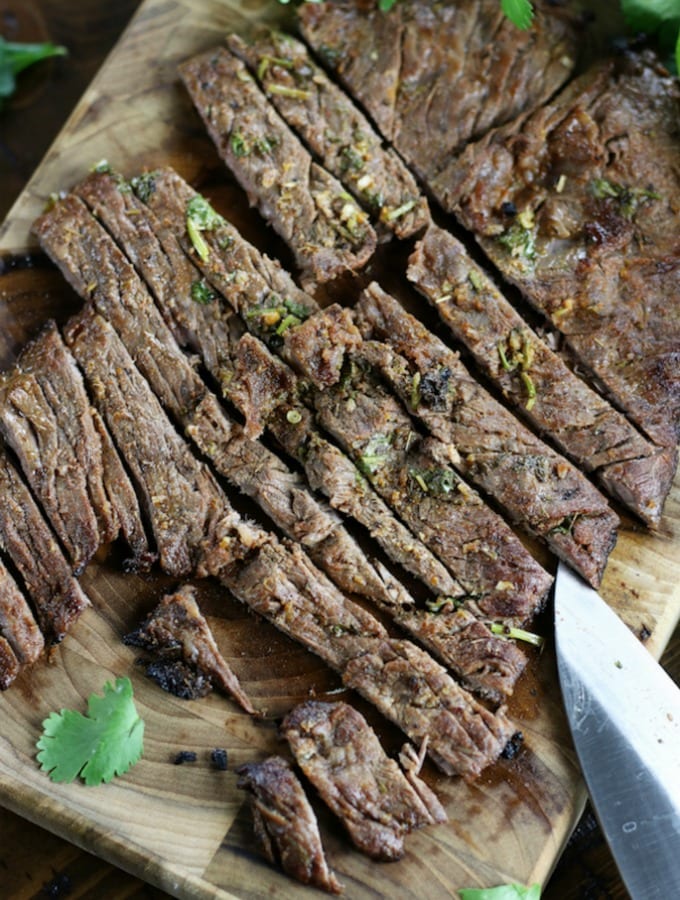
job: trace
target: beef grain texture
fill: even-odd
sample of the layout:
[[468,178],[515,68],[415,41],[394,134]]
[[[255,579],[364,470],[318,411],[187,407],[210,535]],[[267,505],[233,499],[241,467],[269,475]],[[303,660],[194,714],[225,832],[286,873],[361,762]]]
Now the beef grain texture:
[[75,578],[54,534],[45,520],[18,472],[5,453],[0,450],[0,542],[20,574],[26,592],[32,601],[45,642],[49,644],[60,643],[70,627],[90,603]]
[[574,67],[576,36],[569,14],[548,2],[535,3],[536,15],[530,31],[520,31],[503,15],[497,0],[458,0],[434,3],[423,0],[402,0],[387,14],[363,0],[335,0],[323,3],[301,4],[298,13],[302,34],[315,51],[369,113],[383,134],[422,178],[430,178],[469,141],[551,96],[568,78]]
[[290,247],[301,270],[303,282],[322,283],[364,267],[376,248],[376,236],[367,216],[339,181],[314,162],[309,153],[291,131],[259,88],[243,62],[224,48],[216,48],[183,64],[180,69],[182,79],[220,155],[265,219]]
[[405,773],[384,751],[375,733],[362,716],[348,704],[309,701],[294,708],[285,718],[280,727],[281,734],[288,742],[300,768],[335,815],[339,817],[357,848],[374,859],[387,861],[400,859],[404,854],[404,837],[414,829],[447,821],[446,813],[434,794],[414,772]]
[[480,266],[472,260],[462,244],[448,232],[433,225],[417,245],[409,261],[408,278],[429,301],[456,339],[469,350],[478,366],[500,389],[510,404],[584,470],[593,473],[605,490],[651,526],[658,525],[677,463],[675,448],[660,448],[644,438],[628,420],[575,374],[538,334],[531,329]]
[[20,666],[30,665],[38,659],[44,648],[44,639],[30,607],[24,595],[14,579],[0,559],[0,634],[8,644]]
[[[114,540],[122,528],[117,504],[111,502],[110,493],[120,495],[130,487],[122,466],[116,472],[109,472],[111,447],[102,445],[106,438],[94,420],[82,376],[52,321],[40,334],[24,348],[16,364],[0,377],[0,429],[21,463],[24,474],[67,552],[77,573],[83,570],[99,547]],[[136,559],[142,564],[147,558],[148,550],[139,527],[130,535]],[[130,511],[134,519],[136,508],[134,504]]]
[[[563,335],[574,356],[601,382],[609,396],[656,444],[675,448],[680,432],[680,213],[677,202],[680,191],[680,85],[650,56],[627,55],[616,61],[598,64],[531,116],[521,117],[466,148],[429,186],[441,203],[471,229],[494,264]],[[514,218],[503,214],[509,208],[518,210]]]
[[[181,660],[186,666],[195,671],[201,683],[206,682],[234,698],[246,712],[253,714],[255,710],[235,675],[220,652],[209,626],[197,603],[195,590],[189,585],[183,585],[170,594],[166,594],[138,628],[124,637],[124,643],[147,650],[160,663]],[[147,674],[153,675],[153,668],[150,673],[147,665]]]
[[0,692],[9,688],[19,674],[21,667],[19,662],[11,646],[4,636],[0,635]]
[[316,817],[301,785],[287,761],[281,757],[273,756],[258,763],[248,763],[237,768],[238,787],[248,792],[256,839],[262,852],[271,863],[280,866],[288,875],[305,884],[309,884],[333,894],[340,894],[343,888],[326,862]]
[[456,466],[461,473],[498,502],[510,517],[529,532],[545,541],[553,552],[576,569],[595,587],[599,586],[609,554],[615,543],[618,518],[602,496],[573,465],[547,446],[476,382],[454,353],[374,282],[362,294],[356,310],[367,336],[384,343],[366,343],[367,352],[414,415],[423,421],[436,438],[455,447],[459,454]]
[[333,174],[378,222],[375,229],[385,235],[407,238],[422,230],[429,221],[429,209],[413,177],[394,150],[386,148],[365,115],[314,61],[303,43],[280,31],[262,30],[251,40],[245,41],[237,35],[228,35],[227,42],[229,49],[245,62],[280,115],[326,169]]

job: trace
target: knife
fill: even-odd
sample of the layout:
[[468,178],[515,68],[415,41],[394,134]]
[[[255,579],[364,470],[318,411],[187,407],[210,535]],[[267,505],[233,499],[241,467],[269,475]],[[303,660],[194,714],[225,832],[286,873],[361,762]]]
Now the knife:
[[680,897],[680,690],[602,597],[560,562],[555,587],[555,638],[559,676],[566,712],[580,764],[593,805],[624,882],[633,900],[667,900]]

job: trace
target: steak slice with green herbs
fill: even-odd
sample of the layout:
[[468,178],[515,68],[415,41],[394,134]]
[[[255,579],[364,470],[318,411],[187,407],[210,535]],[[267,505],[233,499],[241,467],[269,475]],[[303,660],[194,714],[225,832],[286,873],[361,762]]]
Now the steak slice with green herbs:
[[374,119],[383,134],[422,178],[432,177],[464,144],[551,96],[570,77],[575,61],[576,35],[572,13],[549,1],[534,3],[535,15],[531,28],[523,32],[506,18],[497,0],[448,0],[434,4],[425,0],[401,0],[387,13],[365,0],[334,0],[322,3],[303,3],[298,10],[299,26],[307,42]]
[[573,465],[542,442],[474,380],[458,356],[374,283],[363,292],[355,310],[367,338],[366,353],[415,416],[423,421],[434,436],[457,450],[456,468],[500,504],[510,517],[530,533],[544,540],[553,551],[577,570],[595,587],[600,583],[608,557],[615,544],[618,518],[602,496]]
[[438,200],[474,233],[489,258],[565,338],[566,345],[580,365],[594,375],[609,397],[658,445],[675,448],[680,430],[680,305],[675,301],[680,294],[680,171],[677,164],[680,143],[680,84],[651,56],[628,54],[615,61],[598,64],[532,115],[521,117],[469,146],[429,185]]
[[287,741],[302,771],[334,814],[339,817],[357,848],[376,860],[399,860],[404,854],[404,837],[417,828],[447,821],[446,813],[434,794],[412,769],[404,770],[385,753],[375,733],[360,713],[346,703],[331,703],[309,701],[294,708],[281,723],[280,732]]
[[313,60],[304,44],[291,36],[278,31],[261,30],[248,42],[237,35],[227,36],[227,47],[244,61],[282,117],[324,167],[336,177],[377,221],[376,230],[405,239],[422,230],[429,222],[429,210],[414,178],[394,150],[385,148],[364,114]]
[[659,523],[665,500],[671,486],[677,462],[675,448],[660,448],[644,438],[627,419],[569,369],[561,357],[529,327],[488,276],[470,257],[462,244],[449,233],[433,225],[418,244],[409,261],[408,278],[430,302],[456,339],[470,351],[479,367],[502,392],[505,398],[569,457],[587,472],[593,473],[604,489],[652,527]]
[[376,236],[367,215],[338,180],[313,161],[309,153],[286,125],[249,73],[244,63],[224,48],[216,48],[184,63],[180,68],[180,75],[220,155],[265,219],[291,248],[304,281],[314,284],[326,282],[344,273],[360,269],[372,256],[376,246]]

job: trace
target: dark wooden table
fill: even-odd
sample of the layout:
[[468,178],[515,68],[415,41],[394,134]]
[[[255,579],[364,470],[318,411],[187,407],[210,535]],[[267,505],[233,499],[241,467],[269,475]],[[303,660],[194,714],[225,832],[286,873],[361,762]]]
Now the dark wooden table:
[[[117,0],[113,3],[100,0],[0,0],[0,32],[6,39],[26,41],[52,40],[69,47],[69,57],[44,63],[21,75],[19,92],[0,114],[0,220],[4,217],[68,115],[139,4],[139,0]],[[0,808],[0,896],[5,900],[36,897],[72,898],[82,900],[121,900],[125,898],[163,898],[167,895],[7,811]],[[628,896],[592,813],[588,808],[544,892],[545,900],[621,900]],[[680,635],[677,631],[662,661],[671,674],[680,680]]]

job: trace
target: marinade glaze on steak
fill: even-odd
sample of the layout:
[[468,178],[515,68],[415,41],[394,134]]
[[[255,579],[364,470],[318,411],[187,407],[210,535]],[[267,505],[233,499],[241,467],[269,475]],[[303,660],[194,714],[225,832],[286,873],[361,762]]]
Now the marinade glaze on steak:
[[[133,554],[132,567],[148,564],[150,556],[133,491],[122,467],[112,472],[110,439],[94,419],[81,374],[54,324],[49,322],[43,332],[24,348],[16,364],[0,377],[0,430],[19,460],[25,476],[68,554],[76,573],[82,571],[99,547],[114,540],[121,530],[129,537]],[[130,500],[129,514],[134,530],[128,535],[127,518],[122,523],[119,517],[119,504],[112,502],[111,493],[121,497],[124,493]]]
[[[183,585],[170,594],[166,594],[138,628],[124,637],[124,643],[144,649],[152,654],[153,662],[146,664],[146,670],[165,690],[190,699],[205,695],[213,686],[232,696],[249,713],[256,712],[234,673],[221,654],[208,624],[197,603],[194,589],[188,585]],[[185,677],[184,666],[191,670],[191,676]]]
[[472,378],[458,356],[374,282],[363,292],[356,311],[367,336],[386,344],[366,344],[377,366],[411,410],[439,440],[455,446],[459,454],[456,466],[466,477],[497,500],[513,519],[545,542],[560,558],[564,559],[596,587],[600,584],[608,556],[615,544],[618,519],[604,498],[574,466],[536,437]]
[[[310,556],[342,589],[383,602],[391,602],[393,594],[408,600],[406,589],[376,569],[342,525],[337,515],[311,495],[300,475],[290,470],[278,457],[257,441],[250,440],[240,425],[229,418],[182,353],[150,296],[133,271],[126,274],[126,291],[107,301],[95,296],[96,308],[110,318],[158,396],[167,396],[166,384],[194,385],[189,391],[174,391],[178,399],[169,409],[214,468],[255,501],[286,535],[301,542]],[[228,324],[215,294],[208,303],[198,303],[193,296],[195,283],[201,283],[201,274],[180,249],[174,236],[166,235],[163,243],[155,236],[154,228],[158,223],[152,211],[108,174],[93,174],[75,189],[106,226],[140,272],[179,340],[200,353],[206,344],[205,360],[214,368],[219,383],[226,385],[232,380],[233,368],[228,361],[231,341]],[[99,259],[118,256],[119,251],[92,220],[89,224]],[[81,208],[77,206],[82,244],[85,227]],[[119,260],[117,270],[124,272],[128,264]],[[127,316],[119,307],[122,302],[129,311]],[[191,405],[185,401],[189,392]]]
[[26,599],[13,577],[0,559],[0,690],[5,690],[10,686],[23,667],[35,662],[44,649],[44,639]]
[[416,0],[401,0],[386,15],[373,0],[334,0],[330,2],[301,4],[298,14],[302,34],[315,51],[369,113],[383,134],[422,178],[431,178],[464,144],[551,96],[567,80],[574,66],[576,37],[571,14],[548,2],[534,3],[536,14],[531,29],[522,32],[505,17],[497,0],[449,0],[433,3]]
[[333,812],[340,818],[354,844],[367,855],[379,860],[398,860],[404,855],[404,837],[416,828],[447,821],[446,813],[433,792],[412,771],[405,774],[396,762],[387,756],[374,732],[360,713],[347,704],[309,701],[294,708],[285,718],[280,727],[281,734],[288,742],[300,768]]
[[349,98],[314,61],[303,43],[279,31],[261,29],[250,41],[231,34],[227,39],[228,48],[244,61],[282,117],[324,167],[346,187],[378,221],[377,230],[405,238],[422,230],[429,222],[429,210],[413,176],[392,148],[384,148],[381,140],[366,117]]
[[31,600],[46,644],[60,643],[68,629],[90,603],[74,576],[53,532],[47,523],[18,472],[4,451],[0,450],[0,542],[20,575],[27,595]]
[[552,439],[561,450],[587,472],[592,472],[606,491],[619,500],[651,526],[658,524],[666,497],[671,487],[677,461],[674,448],[661,448],[645,439],[627,419],[569,369],[561,357],[550,349],[547,343],[529,327],[488,276],[470,257],[462,244],[448,232],[433,224],[417,245],[409,261],[408,278],[433,305],[442,320],[452,333],[472,354],[479,367],[503,393],[504,397],[536,427]]
[[224,48],[216,48],[183,64],[180,68],[181,77],[222,158],[263,216],[291,247],[304,280],[321,283],[360,268],[370,259],[376,247],[376,236],[367,215],[338,180],[313,161],[309,153],[291,131],[264,95],[242,61]]
[[487,254],[501,271],[564,336],[573,355],[598,378],[613,401],[657,444],[675,447],[680,430],[680,213],[677,202],[680,191],[680,84],[650,58],[628,54],[616,62],[599,64],[530,116],[521,117],[466,148],[430,185],[439,201],[473,231]]
[[341,893],[343,888],[327,864],[322,846],[317,820],[302,786],[286,760],[276,755],[257,763],[248,763],[238,769],[238,787],[248,792],[250,806],[253,816],[255,835],[261,850],[272,864],[280,865],[286,873],[304,884],[309,884],[335,894]]

